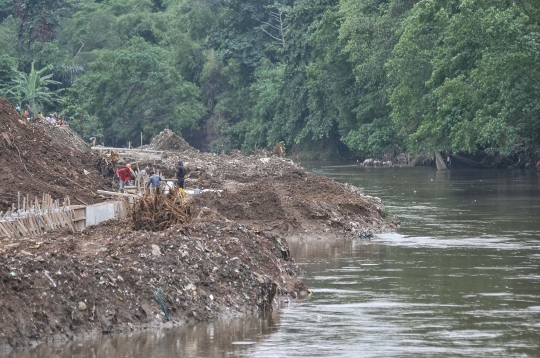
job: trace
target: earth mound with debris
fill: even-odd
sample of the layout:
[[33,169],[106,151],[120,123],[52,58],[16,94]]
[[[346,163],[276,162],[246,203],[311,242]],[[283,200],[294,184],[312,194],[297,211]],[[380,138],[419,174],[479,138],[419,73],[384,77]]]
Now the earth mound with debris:
[[3,287],[0,291],[0,353],[3,346],[20,347],[51,338],[63,340],[86,334],[116,333],[147,328],[168,327],[191,321],[205,321],[223,316],[253,313],[262,310],[270,310],[275,297],[306,297],[309,293],[306,286],[297,278],[300,270],[289,252],[286,241],[236,223],[205,218],[188,224],[172,226],[160,233],[133,231],[120,222],[112,222],[75,234],[55,233],[36,239],[23,239],[12,244],[0,246],[0,268],[0,281]]
[[84,141],[69,125],[65,125],[59,126],[49,123],[42,119],[37,119],[32,122],[33,126],[41,128],[51,139],[55,143],[60,145],[69,147],[81,152],[87,152],[90,147],[90,144]]
[[[183,159],[188,170],[185,182],[187,192],[198,187],[202,194],[187,196],[184,204],[170,211],[171,202],[146,202],[132,218],[148,222],[153,225],[138,227],[131,221],[105,223],[99,226],[86,228],[82,233],[53,233],[37,238],[3,239],[0,243],[0,328],[0,344],[19,347],[56,336],[63,339],[90,333],[107,333],[178,324],[182,322],[215,319],[225,314],[270,310],[280,295],[289,300],[309,296],[309,290],[298,277],[300,271],[288,249],[287,238],[364,240],[378,232],[393,230],[393,224],[386,221],[381,200],[364,195],[362,189],[308,173],[298,164],[262,149],[247,157],[238,151],[225,155],[198,152],[171,131],[163,131],[154,148],[166,148],[171,138],[183,149],[165,150],[161,162],[150,165],[165,178],[173,178],[179,159]],[[9,157],[12,161],[34,165],[31,150],[73,154],[55,159],[59,171],[68,171],[86,158],[33,133],[33,127],[11,115],[6,117],[12,128],[8,140],[27,151],[24,157]],[[16,151],[3,136],[0,140],[14,156]],[[89,196],[100,184],[87,182]],[[27,142],[36,142],[32,150]]]
[[69,195],[73,203],[89,204],[102,201],[101,197],[95,194],[98,187],[108,185],[110,181],[100,176],[94,168],[98,158],[88,151],[82,152],[61,144],[56,141],[41,128],[30,123],[16,111],[12,104],[0,97],[0,180],[4,183],[0,187],[0,210],[5,210],[11,208],[12,204],[17,202],[19,191],[23,196],[29,194],[32,199],[36,196],[40,198],[43,193],[49,193],[52,197],[60,199]]
[[339,183],[325,177],[309,174],[297,163],[264,150],[259,150],[254,154],[246,157],[239,150],[227,155],[198,152],[188,149],[183,151],[165,151],[164,162],[155,167],[168,177],[174,177],[178,159],[183,159],[189,172],[185,181],[187,190],[199,187],[202,191],[201,195],[192,196],[192,215],[197,216],[201,207],[209,208],[225,219],[238,221],[246,225],[251,225],[276,235],[299,236],[347,236],[364,238],[375,233],[394,229],[395,225],[384,219],[384,207],[380,199],[364,195],[362,189],[349,185]]
[[174,132],[168,129],[165,129],[152,139],[151,143],[148,145],[148,149],[161,150],[175,150],[179,151],[188,150],[196,150],[188,144],[183,138],[179,136]]

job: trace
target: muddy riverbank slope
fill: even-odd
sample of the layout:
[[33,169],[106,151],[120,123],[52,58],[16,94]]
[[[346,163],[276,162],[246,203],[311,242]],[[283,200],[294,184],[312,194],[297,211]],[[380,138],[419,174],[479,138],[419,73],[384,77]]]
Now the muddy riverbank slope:
[[25,346],[53,339],[75,339],[90,334],[107,334],[139,329],[177,325],[187,322],[218,319],[224,315],[247,314],[271,309],[276,300],[301,298],[309,294],[309,290],[298,278],[300,271],[287,246],[287,237],[325,238],[344,237],[355,240],[367,239],[374,233],[393,229],[383,217],[384,209],[379,199],[363,195],[361,189],[309,174],[292,161],[261,151],[246,157],[237,152],[230,155],[217,155],[196,151],[171,131],[163,131],[149,147],[165,150],[164,163],[154,166],[166,177],[172,177],[179,158],[184,159],[190,171],[186,181],[187,190],[199,186],[203,194],[186,196],[190,212],[190,221],[157,232],[135,231],[131,221],[113,221],[85,229],[82,233],[57,232],[38,237],[0,240],[0,344],[5,349]]

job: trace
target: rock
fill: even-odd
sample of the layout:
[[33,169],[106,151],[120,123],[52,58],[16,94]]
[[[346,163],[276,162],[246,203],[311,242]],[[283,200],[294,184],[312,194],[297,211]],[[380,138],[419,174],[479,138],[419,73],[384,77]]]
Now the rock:
[[86,310],[87,307],[85,303],[83,302],[79,302],[78,305],[78,309],[79,311],[83,311]]
[[152,255],[155,256],[161,256],[161,252],[159,247],[157,245],[153,244],[152,247]]

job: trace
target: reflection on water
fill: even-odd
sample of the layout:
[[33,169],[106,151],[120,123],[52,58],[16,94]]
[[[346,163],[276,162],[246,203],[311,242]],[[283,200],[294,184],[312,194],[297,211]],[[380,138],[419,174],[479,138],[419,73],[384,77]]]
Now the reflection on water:
[[130,357],[376,357],[468,357],[472,356],[523,357],[540,356],[540,177],[534,172],[512,171],[437,171],[425,168],[368,169],[324,163],[310,163],[308,170],[363,187],[367,194],[381,197],[403,226],[399,233],[381,235],[371,241],[337,242],[291,242],[291,250],[306,271],[304,281],[316,292],[310,299],[288,305],[264,319],[243,319],[196,326],[192,328],[147,333],[71,344],[58,351],[45,347],[32,356],[85,357],[115,356]]
[[21,357],[87,358],[114,357],[136,358],[179,357],[223,357],[233,355],[247,346],[260,343],[269,335],[277,331],[280,325],[279,318],[279,312],[275,312],[265,317],[244,317],[233,319],[224,319],[217,322],[173,329],[139,332],[118,336],[102,336],[96,339],[79,342],[70,342],[66,344],[48,345],[42,345],[35,349],[22,352],[14,352],[7,357]]

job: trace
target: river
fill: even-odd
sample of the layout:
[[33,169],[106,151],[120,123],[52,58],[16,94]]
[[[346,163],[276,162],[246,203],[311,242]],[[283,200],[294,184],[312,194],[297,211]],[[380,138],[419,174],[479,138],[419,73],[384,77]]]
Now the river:
[[283,304],[280,310],[261,318],[249,317],[163,331],[146,332],[117,337],[107,337],[59,346],[44,345],[33,351],[13,353],[11,357],[183,357],[539,357],[540,350],[540,174],[528,171],[502,171],[472,170],[438,171],[428,168],[389,168],[371,169],[325,162],[302,164],[309,171],[365,188],[366,194],[382,198],[390,214],[403,223],[398,233],[379,235],[370,240],[347,242],[291,242],[291,251],[306,272],[303,281],[316,292],[308,300]]

